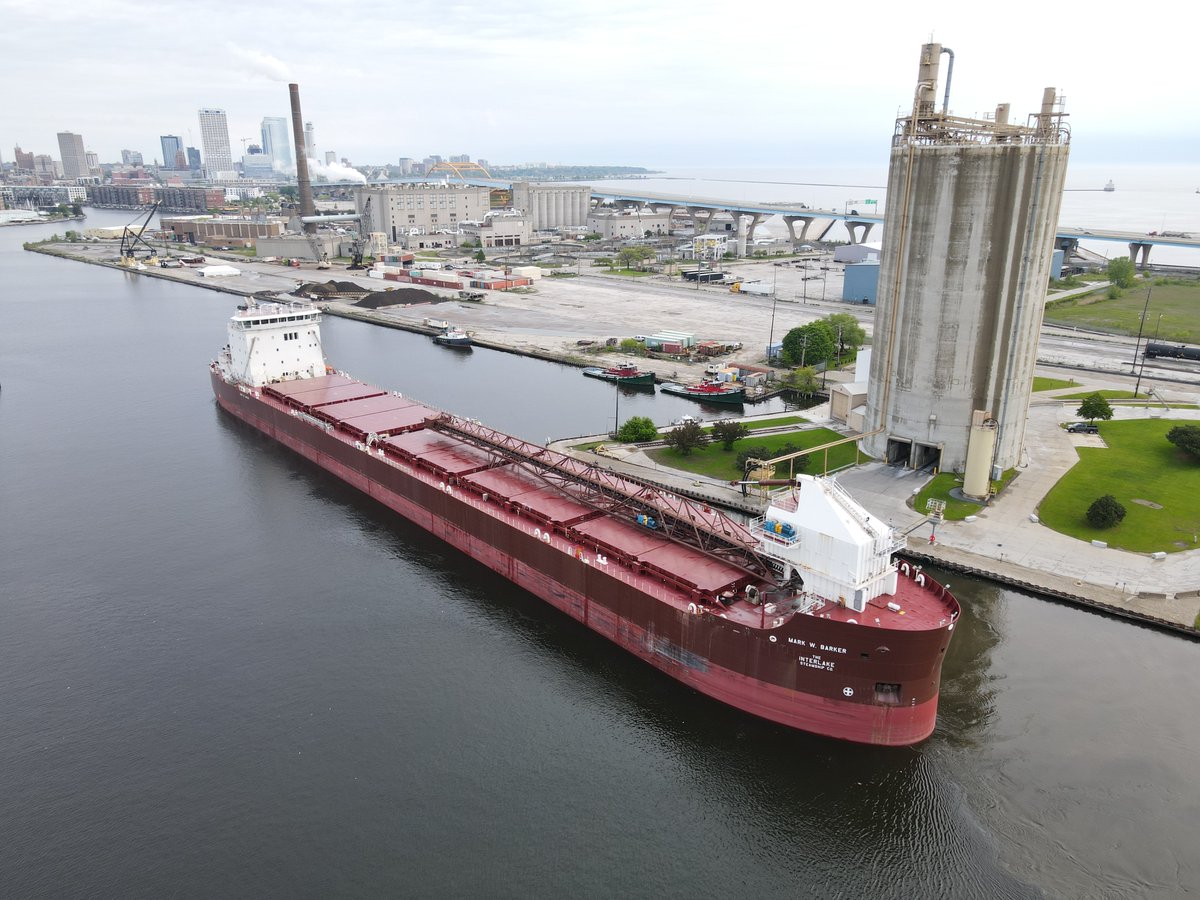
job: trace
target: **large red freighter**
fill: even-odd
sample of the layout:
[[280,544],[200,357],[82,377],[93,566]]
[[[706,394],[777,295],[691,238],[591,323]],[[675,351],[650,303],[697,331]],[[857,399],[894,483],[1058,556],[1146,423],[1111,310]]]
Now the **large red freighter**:
[[685,684],[739,709],[805,731],[868,744],[909,745],[925,739],[934,729],[941,664],[959,612],[955,598],[926,574],[892,559],[900,544],[888,526],[872,518],[833,481],[805,476],[771,502],[765,517],[746,525],[638,480],[620,476],[326,369],[320,342],[318,311],[305,303],[241,306],[229,324],[229,344],[210,368],[213,388],[221,407]]

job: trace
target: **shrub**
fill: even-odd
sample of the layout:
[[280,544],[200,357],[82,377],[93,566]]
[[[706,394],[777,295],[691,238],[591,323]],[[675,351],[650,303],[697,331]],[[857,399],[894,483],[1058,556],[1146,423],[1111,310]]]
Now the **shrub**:
[[1180,449],[1200,460],[1200,426],[1194,425],[1173,426],[1166,435],[1166,439]]
[[639,442],[656,440],[659,435],[656,427],[650,418],[642,416],[633,416],[621,425],[617,433],[617,439],[623,442]]
[[1110,528],[1120,523],[1126,515],[1126,509],[1111,495],[1104,495],[1093,502],[1089,507],[1086,513],[1087,522],[1094,527],[1101,529]]

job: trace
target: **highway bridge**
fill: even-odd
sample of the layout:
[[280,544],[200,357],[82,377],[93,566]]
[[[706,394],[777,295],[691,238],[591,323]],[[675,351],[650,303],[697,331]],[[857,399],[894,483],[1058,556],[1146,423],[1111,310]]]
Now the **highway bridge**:
[[[866,242],[874,226],[883,224],[884,217],[874,212],[866,213],[861,209],[830,209],[814,208],[802,203],[760,203],[726,199],[592,186],[592,201],[673,214],[679,211],[686,212],[692,219],[696,233],[706,233],[717,213],[726,213],[733,216],[740,241],[753,242],[756,228],[769,218],[780,216],[786,226],[792,243],[824,240],[838,223],[844,224],[851,243]],[[1080,242],[1100,241],[1127,244],[1130,258],[1141,266],[1147,265],[1151,247],[1158,245],[1200,250],[1200,232],[1142,232],[1068,226],[1060,224],[1056,232],[1056,246],[1070,254],[1077,250]],[[512,181],[499,179],[463,178],[466,183],[498,188],[511,188]],[[336,182],[321,187],[355,187],[359,182]],[[423,178],[399,179],[399,181],[419,181]]]

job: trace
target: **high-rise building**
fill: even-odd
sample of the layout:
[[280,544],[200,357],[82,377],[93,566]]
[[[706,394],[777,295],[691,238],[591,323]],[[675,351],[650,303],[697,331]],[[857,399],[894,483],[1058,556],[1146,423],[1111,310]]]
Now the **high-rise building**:
[[24,151],[18,146],[14,147],[15,165],[18,170],[32,172],[34,169],[34,153]]
[[227,173],[234,170],[231,152],[226,114],[224,110],[203,108],[198,111],[201,136],[201,145],[203,149],[205,176],[211,179],[219,177],[220,173]]
[[317,149],[315,137],[315,129],[312,122],[307,122],[304,127],[305,145],[305,159],[317,160]]
[[175,135],[161,135],[160,140],[162,152],[162,167],[169,169],[175,169],[179,168],[176,161],[179,150],[183,147],[182,142],[180,137]]
[[324,156],[324,160],[326,165],[331,165],[337,162],[337,156],[336,151],[329,150],[325,152]]
[[479,158],[476,162],[481,168],[485,169],[489,168],[489,161],[483,158]]
[[398,161],[400,175],[404,176],[412,174],[412,169],[414,162],[413,158],[401,157]]
[[449,162],[454,163],[467,163],[471,161],[470,155],[466,154],[459,154],[449,156]]
[[138,166],[143,165],[143,156],[141,152],[127,149],[122,149],[121,154],[122,164]]
[[1040,110],[1027,125],[1009,123],[1009,104],[1001,104],[990,119],[966,119],[948,114],[948,91],[940,112],[936,107],[941,45],[923,46],[912,115],[899,119],[891,143],[886,212],[863,443],[866,452],[894,464],[965,472],[964,492],[974,497],[985,496],[996,473],[1013,467],[1020,460],[1057,222],[1068,158],[1069,137],[1054,87],[1045,89]]
[[82,136],[71,132],[62,132],[57,134],[64,176],[71,179],[89,174],[83,140]]
[[34,156],[34,164],[33,169],[38,176],[50,178],[54,178],[59,175],[61,168],[52,157],[46,154],[39,154]]
[[97,153],[89,150],[84,153],[87,171],[83,174],[88,175],[99,174],[99,158]]
[[199,150],[194,147],[186,147],[186,167],[192,171],[200,171],[202,167],[201,162],[201,155]]
[[281,168],[289,169],[295,165],[291,149],[290,122],[286,117],[264,117],[261,124],[262,144],[263,151],[272,158],[274,164]]

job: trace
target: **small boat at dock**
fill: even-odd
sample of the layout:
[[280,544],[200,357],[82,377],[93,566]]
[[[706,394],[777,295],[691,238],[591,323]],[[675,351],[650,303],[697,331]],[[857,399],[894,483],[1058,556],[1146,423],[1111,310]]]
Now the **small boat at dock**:
[[629,362],[606,368],[592,367],[583,369],[583,375],[624,385],[645,386],[652,386],[655,381],[654,372],[642,372],[635,364]]
[[721,382],[710,380],[706,380],[699,383],[689,385],[674,383],[664,383],[661,387],[662,392],[684,397],[702,402],[725,404],[742,404],[745,399],[745,387],[728,382]]
[[433,337],[434,342],[444,346],[462,349],[470,349],[473,342],[470,334],[457,326],[449,326],[440,333]]

